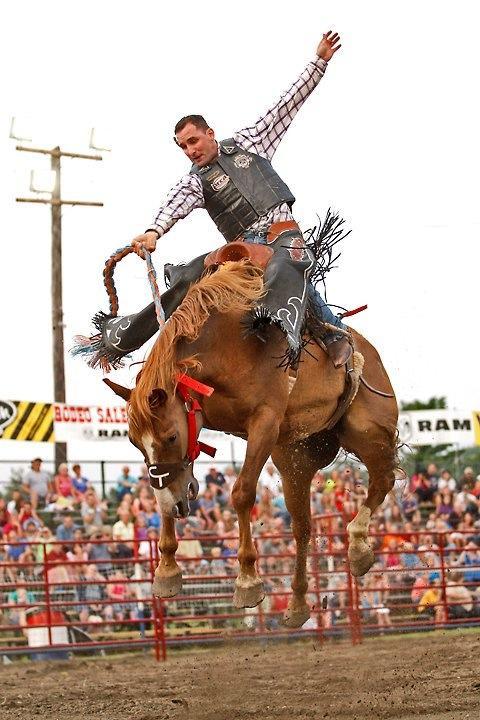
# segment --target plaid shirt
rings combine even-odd
[[[268,111],[253,125],[234,133],[233,138],[241,148],[271,160],[278,146],[298,111],[323,77],[327,63],[317,56],[314,61],[309,62],[305,69],[292,85]],[[152,225],[147,229],[156,230],[161,237],[180,219],[184,218],[195,209],[205,207],[202,184],[198,175],[188,174],[183,177],[170,191],[155,216]],[[250,231],[276,222],[294,219],[287,204],[283,203],[273,209],[251,226]]]

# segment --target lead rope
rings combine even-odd
[[[104,277],[104,283],[110,303],[110,312],[113,317],[117,317],[119,306],[118,297],[113,278],[113,274],[117,263],[129,254],[135,251],[131,244],[126,247],[119,249],[107,259],[103,273]],[[165,324],[165,317],[160,298],[160,293],[158,288],[156,271],[153,264],[150,253],[147,249],[143,247],[143,253],[147,268],[148,279],[150,284],[157,320],[161,330]]]

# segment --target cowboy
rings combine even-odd
[[[227,140],[217,142],[214,131],[201,115],[189,115],[178,121],[174,131],[174,141],[192,163],[192,169],[171,190],[147,231],[131,241],[135,251],[143,258],[143,248],[153,253],[159,240],[178,221],[197,208],[205,208],[228,243],[237,240],[268,245],[275,251],[265,271],[266,296],[256,308],[253,316],[252,331],[262,336],[262,327],[273,322],[284,331],[289,347],[291,367],[297,363],[301,348],[301,335],[308,302],[320,320],[343,330],[343,326],[308,280],[315,266],[313,254],[306,246],[291,209],[296,197],[271,166],[271,159],[297,112],[323,77],[328,63],[341,46],[339,35],[330,31],[324,35],[316,50],[316,55],[289,89],[253,126],[240,130]],[[137,348],[158,330],[153,303],[119,327],[123,319],[109,320],[109,333],[103,332],[104,341],[113,335],[116,339],[116,349],[125,353]],[[167,318],[179,304],[190,286],[203,273],[206,254],[188,263],[177,266],[165,265],[165,276],[171,287],[160,298]],[[336,368],[345,365],[351,354],[351,347],[346,335],[333,329],[323,333],[321,339]]]

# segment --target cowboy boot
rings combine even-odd
[[[349,340],[345,335],[340,337],[333,333],[329,333],[322,338],[322,339],[329,357],[332,361],[335,368],[339,368],[346,364],[352,355],[352,346]]]

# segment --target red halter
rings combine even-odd
[[[202,442],[197,439],[202,426],[201,407],[197,399],[192,397],[189,391],[191,389],[209,398],[214,391],[214,388],[204,384],[182,373],[177,380],[177,393],[183,401],[185,405],[187,416],[188,440],[187,453],[187,457],[192,463],[202,451],[212,457],[216,455],[216,449]],[[196,413],[201,413],[198,419]]]

